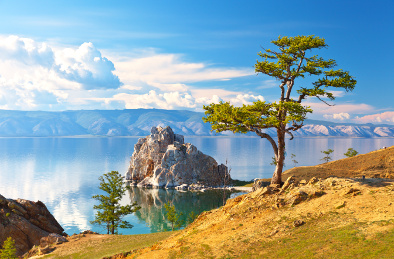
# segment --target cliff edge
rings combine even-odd
[[[17,255],[20,256],[27,252],[35,245],[40,245],[40,238],[47,237],[52,233],[62,235],[64,230],[45,206],[45,204],[40,201],[35,202],[22,199],[12,200],[14,199],[7,199],[0,194],[0,247],[8,237],[12,237],[15,241],[15,245],[17,250]]]

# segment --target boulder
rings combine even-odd
[[[184,138],[182,135],[174,134],[171,128],[167,126],[166,128],[158,127],[152,127],[150,135],[144,138],[140,138],[135,145],[129,168],[125,176],[126,180],[140,187],[163,187],[170,188],[185,184],[189,185],[194,184],[201,184],[211,186],[222,186],[225,177],[228,173],[227,167],[223,164],[219,165],[213,158],[200,152],[195,146],[189,143],[184,143]]]
[[[253,184],[252,191],[256,191],[258,189],[269,186],[270,185],[270,181],[268,181],[264,179],[255,179]]]
[[[47,237],[52,233],[59,235],[63,234],[63,229],[41,201],[34,202],[26,200],[20,199],[15,200],[7,199],[0,195],[0,246],[8,237],[12,237],[15,241],[15,245],[17,250],[17,255],[20,256],[30,250],[34,245],[39,246],[41,238]]]

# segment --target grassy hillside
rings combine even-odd
[[[293,168],[288,170],[282,175],[282,179],[285,180],[290,176],[294,175],[299,180],[303,179],[308,180],[313,177],[326,178],[330,176],[345,177],[354,177],[361,178],[363,175],[367,178],[387,178],[394,179],[394,146],[388,148],[375,151],[365,154],[358,155],[354,157],[334,161],[316,166],[306,166]]]

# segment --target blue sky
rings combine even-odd
[[[305,103],[313,108],[314,112],[309,118],[341,122],[378,123],[394,124],[394,84],[391,77],[394,73],[393,34],[394,30],[393,1],[255,1],[47,1],[0,1],[0,109],[33,110],[115,109],[140,108],[183,109],[201,111],[203,105],[222,100],[241,105],[259,99],[274,101],[279,97],[278,81],[253,71],[261,47],[272,47],[270,42],[279,36],[314,35],[325,38],[329,48],[315,52],[322,57],[336,59],[339,68],[346,70],[359,81],[352,93],[336,91],[335,106],[327,106],[316,99],[307,99]],[[297,86],[306,86],[308,82],[298,81]]]

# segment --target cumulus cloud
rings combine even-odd
[[[73,108],[64,106],[69,96],[68,92],[78,90],[104,89],[117,88],[121,85],[119,78],[113,74],[115,68],[113,63],[105,57],[101,55],[100,51],[96,49],[92,43],[85,43],[80,46],[73,48],[54,48],[43,42],[37,42],[32,39],[15,36],[0,36],[0,108],[5,109],[52,109],[56,107],[61,108]]]
[[[174,92],[158,93],[152,89],[149,93],[143,94],[133,94],[121,93],[116,95],[112,98],[107,99],[107,102],[116,101],[121,101],[125,103],[125,108],[129,109],[146,108],[174,109],[179,108],[196,108],[195,104],[194,99],[190,94],[184,93]]]
[[[126,109],[147,108],[172,109],[184,109],[186,108],[196,110],[201,110],[203,105],[207,105],[213,103],[218,103],[221,101],[230,101],[233,105],[238,106],[245,104],[250,104],[254,101],[259,100],[264,100],[263,95],[256,96],[248,94],[240,94],[223,97],[220,97],[215,94],[207,96],[202,96],[196,97],[189,93],[185,92],[177,92],[179,91],[171,92],[157,93],[154,89],[148,92],[150,93],[142,94],[133,94],[121,93],[116,95],[111,98],[105,98],[105,102],[109,103],[114,102],[124,102]]]
[[[389,111],[385,112],[376,114],[368,115],[356,118],[355,121],[363,123],[394,123],[394,111]]]
[[[263,100],[262,96],[248,93],[216,89],[193,89],[192,83],[207,81],[225,82],[236,78],[255,74],[252,68],[238,68],[218,67],[211,64],[185,61],[183,56],[179,54],[159,54],[154,51],[141,50],[137,55],[133,54],[113,57],[105,55],[90,42],[86,42],[78,46],[66,47],[52,46],[44,42],[39,42],[32,39],[15,36],[0,36],[0,109],[39,110],[89,109],[103,108],[107,109],[132,108],[196,109],[201,109],[203,104],[216,103],[222,100],[231,102],[235,105],[250,103],[258,99]]]
[[[76,49],[68,48],[56,52],[56,61],[59,67],[59,73],[66,79],[80,83],[86,89],[109,88],[118,88],[121,84],[119,78],[112,73],[115,69],[114,64],[100,53],[91,42],[87,43],[84,43]]]
[[[337,114],[331,114],[333,115],[325,114],[322,116],[326,119],[342,120],[341,121],[345,120],[350,119],[350,114],[348,113],[339,113]]]

